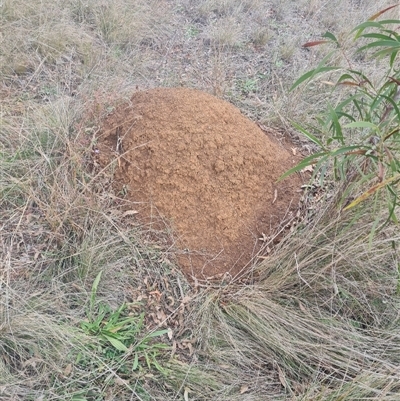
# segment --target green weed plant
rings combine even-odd
[[[321,117],[316,117],[316,126],[306,126],[293,122],[293,126],[317,146],[318,151],[305,158],[293,168],[285,173],[280,179],[311,165],[314,167],[314,178],[318,172],[323,182],[328,170],[333,167],[334,178],[348,184],[343,198],[344,210],[350,209],[375,196],[376,204],[380,205],[379,199],[382,193],[388,208],[387,220],[381,223],[380,229],[390,222],[399,223],[395,212],[399,204],[400,160],[400,68],[396,62],[400,46],[399,19],[376,20],[383,14],[397,6],[395,5],[384,9],[374,15],[365,22],[355,27],[350,33],[354,41],[359,43],[355,50],[355,57],[375,58],[385,63],[384,72],[377,81],[354,68],[340,41],[330,32],[326,32],[321,40],[305,43],[303,47],[308,48],[324,45],[334,47],[317,66],[300,77],[291,87],[290,92],[302,84],[314,82],[323,76],[334,75],[336,82],[324,82],[333,85],[334,90],[347,88],[344,97],[335,105],[328,103],[326,113]],[[345,61],[346,66],[330,64],[339,54]],[[359,195],[352,197],[349,193],[360,184],[364,188]]]
[[[154,331],[143,336],[141,335],[144,329],[144,312],[137,316],[130,316],[127,312],[127,304],[122,304],[117,310],[112,310],[109,306],[102,302],[96,303],[96,295],[102,272],[100,272],[97,276],[92,286],[88,319],[85,321],[81,322],[81,328],[86,334],[96,337],[97,340],[96,345],[105,363],[118,362],[122,373],[128,373],[146,368],[150,370],[153,367],[162,373],[163,369],[157,360],[163,350],[168,349],[169,346],[160,342],[154,342],[154,339],[168,333],[167,329]]]

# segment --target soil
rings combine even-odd
[[[182,88],[160,88],[135,93],[129,103],[118,106],[114,112],[107,117],[98,136],[98,155],[101,166],[109,165],[114,159],[115,171],[115,185],[118,191],[124,189],[128,198],[137,203],[137,217],[141,223],[167,222],[175,237],[174,247],[177,263],[188,277],[202,279],[228,274],[235,276],[246,270],[262,245],[260,238],[268,236],[279,224],[290,209],[297,207],[300,194],[301,179],[295,175],[277,184],[278,177],[298,161],[291,150],[263,131],[232,105],[209,94],[197,90]]]

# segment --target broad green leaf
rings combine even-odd
[[[128,350],[128,348],[120,341],[113,337],[108,335],[104,335],[104,336],[111,344],[114,348],[120,351],[127,352]]]
[[[335,42],[338,43],[338,41],[336,37],[330,32],[326,32],[323,36],[324,37],[330,39]]]

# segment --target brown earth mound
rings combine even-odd
[[[138,203],[138,218],[146,223],[158,216],[169,221],[176,236],[177,261],[186,274],[200,279],[228,272],[233,276],[243,270],[260,247],[259,237],[268,234],[282,219],[292,202],[296,207],[301,183],[298,177],[294,176],[276,185],[277,178],[294,164],[294,156],[281,145],[264,133],[258,126],[242,115],[240,111],[232,105],[213,96],[196,90],[180,88],[164,88],[135,93],[129,103],[119,107],[107,119],[98,138],[98,148],[100,164],[105,165],[116,159],[116,185],[127,189],[129,198]]]

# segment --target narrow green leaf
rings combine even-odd
[[[99,283],[102,275],[102,271],[100,271],[96,277],[92,285],[91,295],[90,302],[90,313],[92,313],[95,303],[96,296],[98,288]]]
[[[394,222],[392,223],[398,224],[398,220],[396,215],[395,212],[397,204],[398,194],[398,192],[397,191],[393,189],[391,185],[390,184],[387,188],[393,197],[393,200],[390,200],[388,196],[388,201],[389,215],[388,220],[392,220]]]
[[[338,117],[340,118],[344,117],[350,120],[351,121],[355,121],[354,117],[351,115],[347,113],[341,112],[342,111],[338,112],[337,113]]]
[[[392,68],[398,52],[396,51],[397,52],[392,52],[390,55],[390,57],[389,64],[391,68]],[[378,55],[377,57],[379,57]]]
[[[366,75],[359,71],[353,70],[352,71],[351,69],[347,71],[350,73],[359,76],[364,84],[367,83],[371,86],[373,87],[373,86],[371,82]]]
[[[372,226],[371,230],[369,234],[369,240],[368,242],[370,251],[372,248],[372,241],[375,235],[376,229],[378,225],[380,220],[380,216],[378,215],[375,220]]]
[[[361,149],[362,150],[366,148],[366,147],[361,146],[357,145],[351,145],[353,146],[348,146],[339,148],[332,151],[327,154],[331,157],[335,157],[339,155],[354,151],[355,150]]]
[[[138,368],[139,362],[138,353],[136,352],[134,356],[134,360],[132,368],[133,372],[134,371]]]
[[[310,140],[314,143],[318,145],[322,148],[324,148],[324,146],[322,142],[312,134],[300,125],[295,122],[291,121],[291,124]]]
[[[350,33],[357,32],[355,36],[355,39],[359,38],[364,30],[369,27],[382,28],[382,27],[381,23],[371,21],[367,21],[355,27]]]
[[[310,79],[314,76],[320,73],[330,71],[340,69],[336,67],[322,67],[324,68],[317,69],[317,68],[310,71],[300,77],[292,86],[289,90],[290,91],[294,90],[295,88],[305,81]]]
[[[330,104],[328,104],[328,109],[332,120],[332,124],[333,130],[335,134],[335,139],[338,139],[343,145],[344,143],[344,142],[342,130],[338,117],[335,110],[334,110]]]
[[[394,40],[394,38],[388,35],[381,34],[377,33],[366,33],[368,34],[363,34],[362,37],[366,38],[370,38],[386,40]]]
[[[150,334],[146,335],[146,338],[152,338],[156,337],[161,336],[169,332],[169,330],[167,329],[163,329],[165,330],[161,330],[149,333]]]
[[[400,121],[400,111],[397,104],[393,99],[391,96],[382,95],[383,99],[384,97],[388,103],[390,103],[393,110],[396,114],[397,120]]]
[[[346,74],[342,74],[337,81],[336,85],[345,80],[351,80],[357,82],[356,80],[351,74],[345,73]]]
[[[400,20],[398,19],[390,19],[386,20],[380,20],[379,22],[382,26],[390,24],[400,24]]]
[[[302,161],[279,177],[277,181],[278,182],[282,181],[282,180],[290,175],[303,169],[308,166],[313,164],[317,162],[319,158],[324,156],[328,153],[324,151],[325,152],[320,152],[309,156],[302,160]]]
[[[391,131],[387,134],[386,135],[383,140],[384,142],[392,136],[399,132],[400,130],[400,128],[397,127]]]
[[[360,104],[360,102],[356,99],[354,99],[353,103],[354,105],[357,109],[359,113],[360,118],[362,119],[364,118],[364,114],[362,104]]]
[[[340,69],[340,67],[331,67],[325,66],[326,63],[332,56],[336,51],[337,50],[334,50],[324,57],[316,68],[310,71],[309,71],[300,77],[292,86],[289,90],[289,92],[293,90],[302,83],[307,80],[309,80],[315,76],[316,75],[321,73]]]
[[[372,123],[365,121],[356,121],[358,122],[353,122],[345,125],[344,128],[370,128],[376,131],[379,130],[379,126],[376,125]]]
[[[399,48],[400,46],[400,42],[393,40],[382,40],[378,41],[372,42],[368,44],[357,49],[357,52],[361,52],[365,50],[377,47],[394,48]]]
[[[390,67],[393,67],[393,63],[400,49],[400,45],[398,48],[386,48],[376,52],[373,55],[373,57],[377,58],[384,57],[388,55],[390,55]]]

